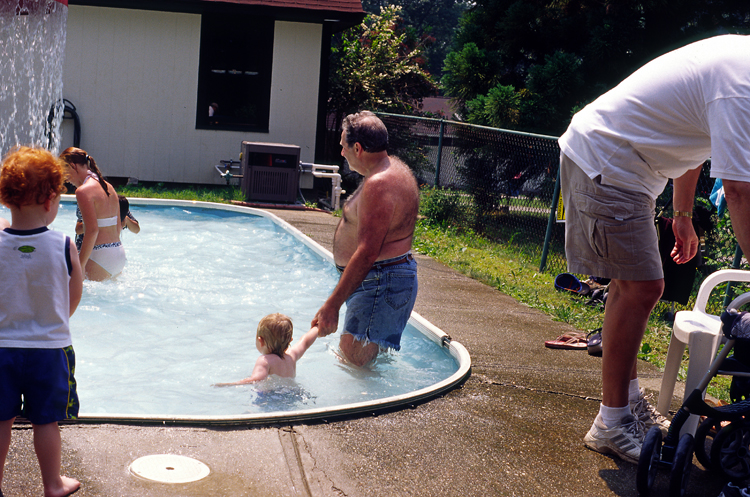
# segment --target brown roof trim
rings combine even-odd
[[[265,16],[280,20],[299,22],[326,23],[330,25],[333,32],[340,31],[360,23],[365,16],[360,0],[197,0],[68,0],[68,5],[81,5],[114,8],[191,13],[249,13],[254,15]]]
[[[294,8],[308,10],[322,10],[340,12],[363,13],[362,5],[360,0],[262,0],[201,0],[207,2],[230,3],[244,5],[253,5],[284,8]]]

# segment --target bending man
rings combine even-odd
[[[645,399],[638,383],[636,359],[649,316],[662,294],[664,282],[654,222],[655,198],[662,192],[669,178],[673,178],[674,233],[676,242],[671,254],[676,263],[685,263],[697,254],[698,240],[691,221],[694,195],[702,164],[711,156],[711,177],[722,178],[736,236],[745,254],[750,253],[750,36],[723,35],[697,42],[666,54],[649,63],[575,115],[566,133],[560,138],[562,186],[566,212],[566,251],[569,271],[612,278],[603,324],[602,401],[598,415],[584,440],[586,447],[638,463],[645,427],[657,425],[664,431],[669,423]]]

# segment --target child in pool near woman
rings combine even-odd
[[[318,336],[318,328],[313,326],[294,346],[290,347],[293,336],[293,326],[290,318],[280,313],[274,313],[263,317],[258,325],[256,336],[256,348],[261,354],[256,362],[250,377],[232,383],[218,383],[214,385],[218,387],[240,385],[259,382],[273,374],[282,377],[293,378],[296,374],[296,363],[314,342]]]
[[[68,321],[81,300],[83,279],[79,260],[74,243],[61,232],[47,229],[57,215],[65,178],[63,163],[46,150],[20,147],[7,155],[0,169],[0,202],[11,210],[11,225],[0,230],[0,484],[11,439],[13,422],[18,415],[23,415],[32,423],[34,444],[40,466],[45,497],[68,496],[81,486],[77,480],[61,475],[61,440],[58,421],[78,417],[78,401],[74,375],[75,361]]]

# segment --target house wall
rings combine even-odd
[[[105,176],[133,177],[143,181],[178,182],[206,184],[225,184],[213,167],[221,160],[238,159],[242,140],[300,145],[302,161],[314,161],[322,25],[276,21],[275,25],[269,133],[258,133],[195,129],[201,22],[201,15],[69,5],[63,80],[63,96],[74,104],[81,121],[81,147],[94,157]],[[73,127],[71,119],[63,122],[62,148],[73,145]]]

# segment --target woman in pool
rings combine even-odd
[[[68,181],[76,187],[75,195],[84,222],[84,235],[79,254],[79,258],[87,279],[101,281],[115,277],[120,274],[126,263],[125,251],[120,240],[121,226],[118,197],[112,185],[105,181],[93,158],[82,149],[71,147],[62,152],[61,157],[68,166]]]

